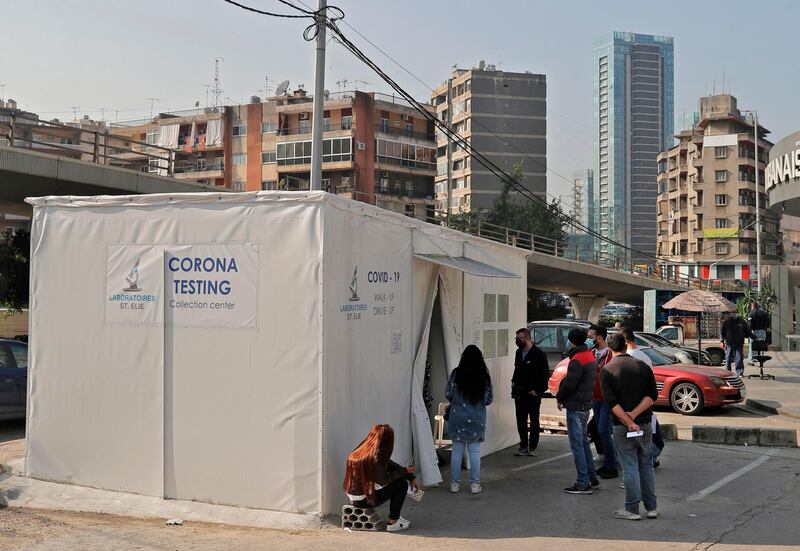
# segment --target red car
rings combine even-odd
[[[745,385],[739,376],[722,368],[676,363],[670,358],[651,348],[638,347],[653,360],[655,377],[659,394],[656,405],[671,406],[676,412],[686,415],[697,415],[707,407],[715,407],[742,402],[746,395]],[[566,373],[569,358],[561,361],[553,372],[548,384],[550,394],[555,396]]]

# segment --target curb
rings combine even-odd
[[[692,441],[697,442],[732,445],[797,448],[798,444],[797,430],[791,429],[717,426],[695,425],[692,428]]]

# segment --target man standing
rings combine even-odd
[[[657,502],[655,492],[655,478],[651,447],[652,443],[652,406],[658,395],[655,378],[652,370],[645,364],[627,354],[627,347],[623,335],[617,334],[608,340],[614,359],[601,371],[601,385],[604,399],[614,415],[613,434],[622,467],[626,494],[625,507],[612,513],[613,518],[632,520],[640,520],[639,503],[643,501],[649,519],[657,518]]]
[[[618,460],[613,440],[611,422],[611,413],[603,399],[600,382],[600,373],[603,367],[611,361],[612,355],[606,343],[607,331],[605,327],[592,324],[588,331],[588,337],[592,340],[597,368],[595,379],[592,404],[592,409],[596,422],[597,432],[602,444],[603,454],[603,465],[597,470],[597,474],[604,479],[618,478]]]
[[[741,377],[744,372],[743,352],[744,340],[747,337],[753,339],[754,335],[747,323],[739,317],[738,312],[734,312],[722,325],[722,343],[725,348],[725,368],[731,371],[731,362],[735,363],[736,373]]]
[[[599,485],[593,463],[591,450],[587,434],[587,426],[596,373],[596,365],[594,354],[587,348],[586,341],[589,335],[583,328],[572,328],[567,336],[570,343],[569,362],[566,376],[562,382],[556,397],[558,410],[566,409],[567,426],[569,442],[577,473],[577,481],[563,490],[567,493],[588,495],[593,493],[592,488]]]
[[[756,338],[760,340],[766,340],[767,332],[770,326],[770,317],[768,313],[762,309],[760,307],[758,303],[754,301],[751,306],[751,310],[748,319],[749,326]],[[748,364],[752,367],[754,364],[753,360],[754,352],[754,347],[751,339],[748,356]]]
[[[540,427],[540,409],[542,396],[547,388],[549,376],[549,366],[547,358],[544,352],[532,342],[531,333],[527,328],[521,328],[516,333],[515,343],[518,348],[516,352],[514,372],[512,379],[512,397],[515,402],[515,409],[518,432],[520,437],[520,444],[515,456],[536,456],[536,450],[538,446]]]
[[[652,359],[640,349],[638,347],[635,342],[635,332],[629,327],[623,327],[620,332],[625,338],[627,354],[647,364],[652,370],[653,366]]]

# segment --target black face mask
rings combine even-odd
[[[526,346],[527,342],[518,338],[516,340],[515,338],[515,343],[518,348],[523,348]]]

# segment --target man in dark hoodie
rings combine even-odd
[[[587,331],[581,328],[573,328],[567,336],[570,343],[569,358],[567,373],[561,384],[556,397],[559,410],[566,409],[568,437],[577,473],[577,480],[573,485],[564,489],[565,493],[587,495],[593,494],[592,488],[597,487],[599,483],[594,467],[587,431],[587,425],[592,402],[595,379],[597,370],[594,353],[588,349],[586,343],[588,336]]]
[[[518,348],[515,358],[515,365],[512,380],[512,397],[515,402],[515,410],[520,443],[515,456],[536,456],[536,450],[539,442],[540,422],[540,409],[542,397],[547,388],[549,376],[549,365],[545,353],[532,342],[530,331],[526,328],[521,328],[516,333],[515,343]]]

